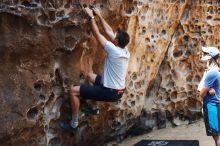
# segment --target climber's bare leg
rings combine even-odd
[[[80,105],[80,98],[79,100],[80,94],[80,86],[72,86],[70,90],[70,98],[71,102],[72,114],[72,118],[71,125],[74,129],[75,128],[78,126],[78,116]]]

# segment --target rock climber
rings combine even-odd
[[[122,96],[124,92],[125,88],[125,78],[127,73],[128,63],[129,58],[130,54],[126,46],[129,42],[129,35],[125,31],[118,29],[115,34],[112,29],[102,16],[98,8],[91,8],[85,7],[87,8],[83,8],[86,14],[88,15],[93,34],[96,39],[99,43],[104,49],[106,56],[104,63],[104,67],[102,76],[91,73],[88,74],[89,81],[93,83],[93,85],[89,85],[71,86],[70,92],[70,96],[72,112],[72,119],[70,123],[71,128],[77,128],[78,124],[79,113],[80,103],[80,98],[85,99],[89,99],[97,101],[114,102],[119,100]],[[99,18],[103,27],[107,37],[103,36],[100,32],[95,20],[94,14]],[[107,36],[109,39],[108,41]]]

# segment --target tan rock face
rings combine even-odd
[[[84,145],[88,144],[99,145],[110,137],[123,134],[128,128],[134,124],[134,120],[143,110],[154,112],[160,109],[168,111],[174,116],[192,117],[198,112],[202,104],[197,92],[197,85],[201,78],[204,66],[199,60],[199,52],[202,45],[220,47],[220,0],[137,0],[124,1],[120,0],[82,0],[81,3],[87,6],[94,5],[100,8],[104,17],[115,30],[119,27],[128,31],[131,37],[129,48],[131,55],[126,83],[127,89],[125,94],[119,103],[112,104],[99,102],[95,103],[101,110],[100,116],[86,116],[81,119],[82,125],[74,135],[59,129],[58,124],[60,119],[70,116],[67,92],[70,84],[79,84],[79,76],[81,72],[85,74],[92,71],[101,75],[104,56],[104,52],[91,34],[87,18],[77,0],[70,1],[38,0],[11,0],[7,1],[1,0],[0,5],[0,96],[0,145]]]

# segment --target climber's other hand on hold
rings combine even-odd
[[[94,17],[93,12],[94,11],[87,7],[85,8],[84,9],[84,10],[90,18],[93,17]]]
[[[101,17],[101,14],[99,9],[94,7],[93,9],[92,7],[93,12],[99,17]]]

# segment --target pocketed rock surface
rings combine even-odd
[[[203,72],[204,64],[199,61],[201,46],[214,46],[220,48],[220,0],[95,0],[0,0],[0,104],[0,145],[27,146],[34,145],[38,146],[73,145],[101,145],[110,139],[121,137],[136,122],[136,118],[144,111],[153,115],[159,112],[166,113],[166,119],[174,124],[176,119],[193,121],[201,117],[200,111],[202,104],[197,91],[197,87]],[[95,103],[100,110],[100,114],[96,116],[85,116],[80,119],[80,128],[73,134],[69,133],[60,129],[58,124],[61,119],[67,119],[71,116],[68,98],[68,91],[71,84],[78,85],[80,73],[87,74],[91,72],[101,74],[105,53],[92,35],[88,19],[83,11],[79,2],[85,6],[93,5],[100,8],[103,16],[115,31],[119,27],[127,31],[131,37],[128,47],[131,54],[126,82],[126,91],[119,103],[107,103],[99,102]],[[153,125],[158,126],[158,118],[151,116]]]

